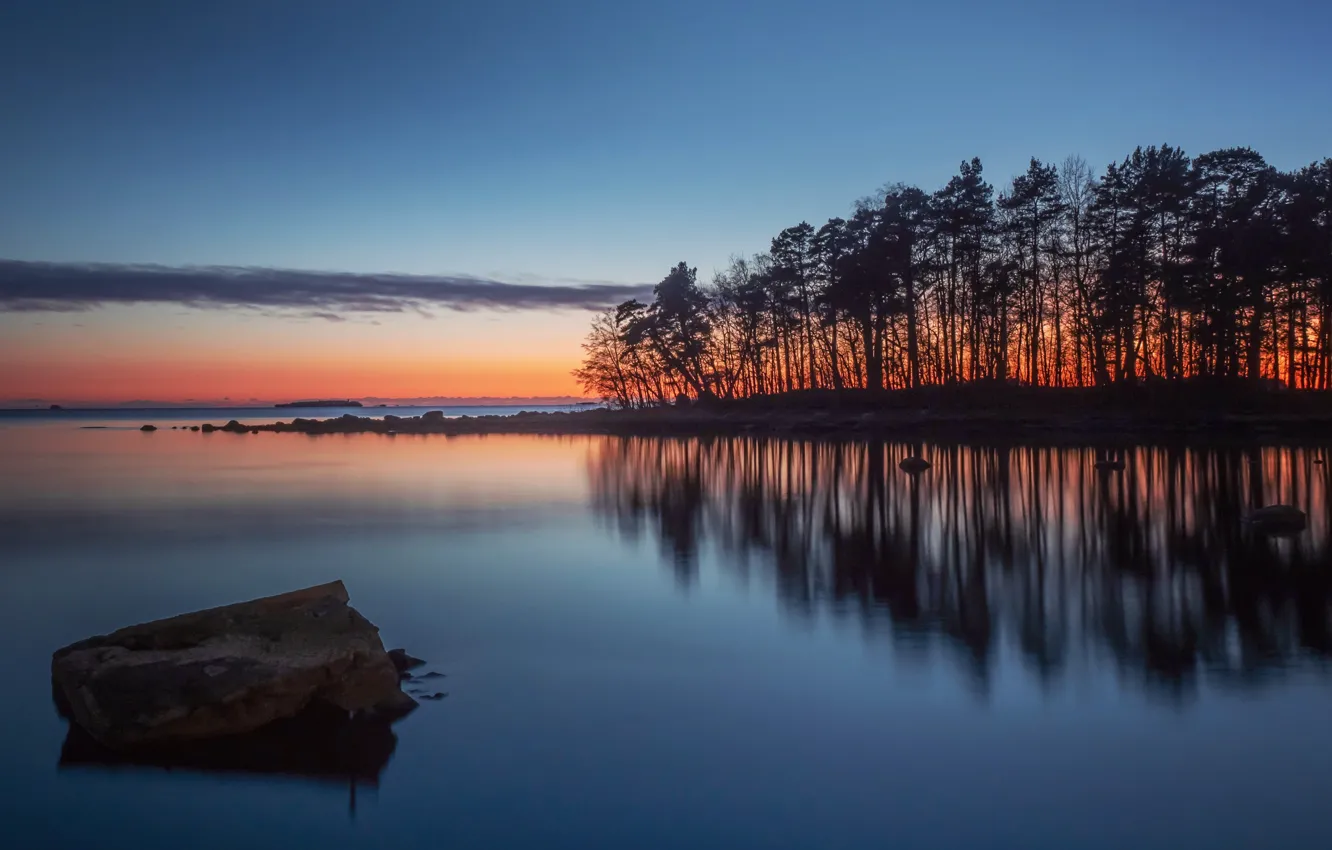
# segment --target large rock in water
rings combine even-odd
[[[100,743],[115,748],[245,733],[320,703],[347,711],[365,711],[398,717],[417,706],[400,688],[398,670],[385,650],[376,627],[349,605],[348,593],[340,580],[298,591],[146,623],[75,643],[53,653],[52,674],[56,696],[73,720]]]

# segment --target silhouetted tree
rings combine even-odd
[[[621,405],[662,404],[681,394],[731,397],[828,387],[881,389],[992,380],[1059,386],[1207,377],[1279,380],[1290,389],[1332,387],[1332,159],[1283,175],[1247,147],[1213,151],[1192,159],[1179,148],[1163,145],[1136,149],[1097,178],[1083,160],[1071,156],[1059,169],[1034,159],[997,199],[978,158],[963,162],[944,187],[931,194],[898,183],[858,202],[849,218],[833,218],[817,229],[805,221],[780,231],[763,254],[735,258],[702,287],[694,270],[681,262],[657,285],[652,303],[628,302],[594,320],[579,378],[587,391]]]

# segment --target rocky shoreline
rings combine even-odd
[[[1083,411],[1026,413],[1012,410],[897,410],[873,411],[732,409],[713,410],[697,408],[603,409],[573,412],[522,412],[509,416],[446,417],[442,411],[430,411],[420,416],[402,417],[390,414],[379,418],[349,414],[329,419],[302,418],[263,424],[243,424],[234,419],[224,425],[202,424],[188,428],[205,433],[259,434],[264,432],[321,435],[373,433],[388,436],[501,434],[665,436],[684,437],[762,435],[808,438],[843,439],[888,438],[938,440],[1029,441],[1047,443],[1087,443],[1113,439],[1168,442],[1182,441],[1275,439],[1326,442],[1332,434],[1332,414],[1256,413],[1108,413]]]

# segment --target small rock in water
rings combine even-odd
[[[424,665],[426,661],[409,655],[404,648],[396,648],[388,651],[388,656],[396,668],[400,673],[411,670]]]
[[[447,694],[442,692],[436,692],[432,694],[423,695],[422,699],[428,700],[435,701],[441,700],[447,696]]]
[[[1307,516],[1304,511],[1292,505],[1278,504],[1258,508],[1251,512],[1246,519],[1258,532],[1273,534],[1283,534],[1296,533],[1304,530],[1307,524]]]
[[[194,432],[196,432],[200,431],[200,427],[198,426],[190,426],[190,430]]]
[[[140,429],[141,431],[146,432],[151,432],[157,430],[156,426],[149,424],[144,424]]]
[[[1123,471],[1125,468],[1125,462],[1121,459],[1105,459],[1094,462],[1094,469],[1101,471]]]
[[[899,462],[899,468],[907,473],[914,474],[922,472],[930,469],[932,465],[928,460],[915,456],[909,456]]]
[[[415,678],[421,679],[425,679],[442,678],[446,675],[438,672],[432,671]]]

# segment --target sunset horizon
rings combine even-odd
[[[2,0],[0,11],[0,600],[1,822],[20,848],[462,848],[1163,850],[1332,847],[1332,54],[1332,2],[1309,0],[934,0]]]

